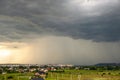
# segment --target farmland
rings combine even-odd
[[[66,65],[63,66],[59,65],[61,66],[55,65],[35,65],[37,64],[33,65],[19,64],[14,65],[16,64],[10,65],[12,64],[9,64],[5,65],[1,65],[0,68],[0,80],[30,80],[31,77],[35,77],[34,73],[41,71],[45,72],[45,80],[120,80],[120,67],[119,65],[109,64],[111,65],[106,64],[108,65],[100,65],[102,64],[98,65],[86,66],[82,66]]]
[[[119,70],[115,71],[107,70],[102,71],[92,70],[66,70],[63,72],[56,72],[58,71],[54,72],[48,72],[48,76],[47,76],[46,80],[120,80],[120,72]],[[30,77],[34,75],[35,74],[31,72],[28,72],[24,73],[15,73],[1,74],[0,76],[0,80],[29,80]],[[7,79],[10,77],[12,77],[12,79]]]

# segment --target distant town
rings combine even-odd
[[[70,80],[68,79],[73,80],[91,80],[95,79],[94,80],[102,79],[104,78],[105,80],[111,77],[113,77],[116,79],[114,80],[118,80],[120,79],[119,74],[120,76],[120,63],[98,63],[100,64],[90,65],[80,65],[64,64],[48,64],[44,65],[38,64],[0,64],[0,80],[32,80],[32,79],[37,77],[38,73],[40,77],[46,80]],[[83,76],[85,77],[80,77]],[[98,79],[95,78],[97,77]],[[92,74],[92,78],[91,76]]]
[[[45,65],[35,64],[0,64],[0,74],[13,73],[18,73],[31,72],[35,72],[39,70],[48,71],[55,71],[53,72],[57,71],[60,72],[65,70],[63,69],[68,69],[83,70],[120,70],[120,63],[98,63],[100,64],[91,65],[85,66],[87,65],[79,65],[65,64],[49,64]]]

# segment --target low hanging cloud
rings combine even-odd
[[[48,35],[67,36],[76,39],[82,39],[91,40],[99,42],[103,41],[107,42],[118,41],[120,40],[119,34],[120,26],[119,28],[120,22],[119,24],[120,18],[119,19],[120,13],[120,5],[119,7],[120,1],[118,0],[103,0],[97,0],[99,1],[93,0],[88,0],[90,1],[84,0],[73,0],[75,1],[64,0],[58,1],[60,0],[50,0],[52,1],[46,0],[18,0],[1,0],[0,3],[0,37],[2,38],[1,41],[7,40],[11,41],[15,39],[16,40],[28,38],[27,36],[32,37],[29,35]]]

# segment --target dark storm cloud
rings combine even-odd
[[[87,3],[87,0],[82,1],[78,0],[73,1],[67,0],[18,0],[0,0],[0,38],[4,39],[8,39],[13,40],[13,39],[18,40],[16,39],[27,38],[31,36],[29,35],[34,35],[47,34],[64,36],[68,36],[77,39],[83,38],[81,39],[87,39],[95,41],[119,41],[120,39],[119,32],[120,28],[119,24],[120,26],[119,20],[120,22],[120,11],[119,0],[103,0],[97,0],[99,1],[93,0],[89,0]],[[20,19],[15,18],[13,17],[17,17]]]

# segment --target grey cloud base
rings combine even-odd
[[[71,37],[75,39],[82,39],[91,40],[99,42],[106,41],[104,42],[120,41],[119,31],[120,29],[120,5],[119,7],[120,1],[118,0],[110,0],[102,1],[104,0],[99,1],[93,0],[89,0],[88,2],[85,0],[82,1],[80,0],[71,1],[67,0],[18,0],[0,0],[0,35],[1,41],[9,40],[10,41],[14,40],[16,41],[21,39],[25,39],[34,35],[53,35],[66,36]],[[94,4],[94,5],[91,4],[95,3]],[[17,17],[19,18],[14,18]]]

